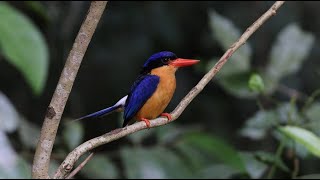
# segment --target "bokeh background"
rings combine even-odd
[[[320,107],[318,103],[320,67],[319,58],[320,17],[318,11],[320,2],[285,2],[274,16],[252,35],[246,44],[235,53],[218,74],[188,106],[178,120],[165,126],[139,132],[102,146],[94,150],[95,156],[76,177],[83,178],[267,178],[320,177],[318,141],[310,141],[309,136],[291,129],[277,129],[286,125],[297,126],[312,133],[312,137],[317,139],[320,134],[319,127]],[[143,63],[154,53],[166,50],[176,53],[178,57],[198,59],[202,62],[194,67],[180,69],[177,73],[177,88],[174,96],[166,111],[171,112],[184,96],[188,93],[240,35],[275,2],[271,1],[239,1],[235,2],[211,1],[141,1],[137,2],[111,1],[107,5],[85,55],[65,109],[52,154],[51,175],[71,150],[84,141],[103,134],[121,126],[122,122],[122,113],[117,113],[98,119],[83,120],[79,123],[70,121],[113,104],[127,93],[138,74]],[[35,147],[47,108],[74,40],[91,2],[71,1],[34,1],[14,2],[0,2],[0,178],[30,178],[31,168]]]

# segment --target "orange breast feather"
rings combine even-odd
[[[165,66],[151,70],[151,74],[156,75],[160,77],[160,80],[157,88],[153,95],[149,98],[143,106],[138,112],[135,117],[138,119],[144,118],[149,119],[153,119],[157,117],[162,113],[169,103],[172,98],[173,95],[176,88],[176,83],[175,74],[176,68],[175,68],[171,66]]]

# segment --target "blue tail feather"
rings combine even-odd
[[[87,115],[79,118],[73,121],[76,121],[88,118],[93,118],[98,117],[109,114],[110,113],[111,113],[121,107],[121,105],[114,105],[116,106],[112,106],[101,110]]]
[[[74,120],[72,121],[76,121],[81,120],[87,118],[91,118],[103,116],[113,112],[116,110],[124,107],[127,97],[128,96],[125,96],[119,100],[116,104],[112,106],[101,110],[87,115]]]

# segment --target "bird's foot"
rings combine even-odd
[[[141,118],[140,120],[145,122],[147,127],[150,128],[150,121],[149,120],[145,118]]]
[[[167,117],[168,121],[171,121],[172,119],[172,118],[171,114],[167,113],[161,113],[161,116],[163,116]]]

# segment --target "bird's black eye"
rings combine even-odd
[[[163,60],[162,58],[162,62],[165,64],[167,64],[169,62],[170,58],[164,58]]]

